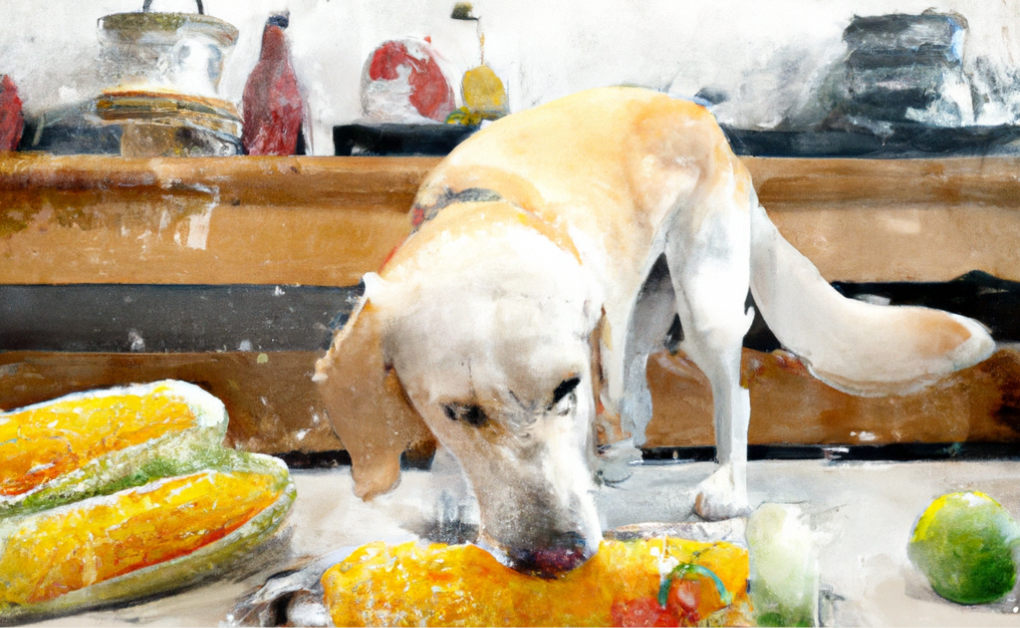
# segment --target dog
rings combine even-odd
[[[759,204],[747,170],[732,152],[712,114],[697,104],[643,89],[619,87],[589,90],[497,120],[458,146],[423,182],[412,210],[413,232],[377,273],[364,276],[364,294],[315,370],[329,418],[351,456],[356,493],[366,499],[391,489],[399,480],[401,451],[432,436],[459,461],[479,501],[479,541],[511,568],[547,577],[579,566],[596,551],[602,536],[592,495],[601,463],[641,445],[653,410],[644,372],[648,354],[662,349],[677,317],[681,326],[671,336],[711,381],[719,468],[697,488],[696,509],[707,520],[747,513],[746,464],[749,394],[740,384],[741,343],[754,315],[745,305],[749,290],[773,332],[821,381],[857,395],[894,394],[916,389],[988,357],[995,345],[983,325],[964,317],[926,308],[881,306],[842,298],[779,233]]]

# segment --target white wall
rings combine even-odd
[[[522,109],[583,88],[624,83],[664,88],[677,95],[692,95],[704,86],[728,91],[732,99],[717,110],[720,119],[748,127],[773,125],[790,109],[799,105],[830,64],[845,53],[840,34],[854,14],[917,13],[929,8],[958,11],[971,22],[966,57],[983,55],[1004,66],[1020,66],[1020,0],[476,0],[474,14],[483,16],[487,60],[507,85],[512,110]],[[456,75],[478,63],[474,23],[450,20],[454,0],[205,0],[206,12],[238,26],[241,36],[227,63],[220,92],[230,100],[238,101],[248,73],[257,59],[262,26],[268,14],[286,9],[291,13],[290,39],[295,67],[305,89],[313,123],[313,147],[317,154],[332,154],[331,127],[360,117],[359,81],[362,65],[373,48],[387,38],[428,35]],[[0,72],[13,76],[29,113],[88,97],[105,83],[98,74],[97,19],[106,14],[139,9],[142,0],[0,0]],[[184,0],[155,0],[153,10],[190,11],[193,4]]]

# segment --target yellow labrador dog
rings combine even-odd
[[[854,394],[884,394],[917,388],[989,356],[994,344],[980,323],[956,315],[915,307],[885,307],[842,298],[776,230],[757,200],[748,172],[732,152],[711,114],[698,105],[635,87],[586,91],[497,121],[456,148],[423,183],[413,209],[414,232],[378,272],[364,277],[365,293],[315,373],[332,423],[351,455],[357,493],[365,499],[394,487],[399,478],[399,455],[411,442],[433,435],[460,463],[478,498],[481,542],[518,570],[547,575],[579,566],[597,547],[601,534],[592,495],[600,456],[596,443],[619,440],[639,446],[653,410],[645,378],[646,355],[661,349],[676,315],[682,324],[680,347],[711,380],[719,469],[699,486],[697,509],[703,517],[717,519],[745,512],[749,508],[745,481],[749,395],[740,385],[741,345],[754,313],[744,310],[748,287],[775,335],[823,381]]]

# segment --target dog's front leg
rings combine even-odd
[[[750,413],[749,391],[739,385],[741,344],[732,340],[726,341],[719,337],[727,334],[708,332],[684,348],[710,380],[713,396],[715,436],[719,468],[699,485],[694,507],[701,517],[711,520],[718,520],[746,514],[749,510],[746,482],[747,464],[747,435]],[[703,345],[696,350],[693,345]]]
[[[746,217],[730,208],[735,215],[722,211],[708,217],[702,227],[710,232],[709,238],[691,229],[675,229],[667,241],[667,258],[684,335],[680,347],[708,377],[712,388],[715,437],[719,469],[699,485],[694,508],[702,518],[717,520],[745,514],[749,511],[746,483],[747,437],[750,415],[749,391],[739,386],[743,338],[753,319],[753,313],[744,309],[749,277],[748,235]]]
[[[749,506],[746,483],[747,468],[747,427],[749,423],[749,392],[736,386],[737,390],[724,390],[733,388],[727,381],[721,385],[712,384],[713,396],[729,397],[729,414],[721,413],[720,403],[715,403],[715,425],[718,459],[721,467],[699,485],[695,501],[695,510],[703,518],[710,520],[719,520],[748,514]]]

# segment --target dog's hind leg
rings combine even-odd
[[[620,412],[624,428],[632,434],[634,444],[639,446],[645,443],[645,431],[652,418],[652,398],[646,381],[646,369],[648,354],[665,349],[671,325],[676,315],[676,301],[665,255],[661,255],[652,266],[636,300],[629,322],[623,359],[623,393],[619,403]]]
[[[704,373],[710,381],[713,397],[715,437],[720,468],[699,486],[695,502],[698,514],[707,519],[716,520],[744,514],[748,509],[746,482],[747,436],[750,414],[749,392],[740,386],[740,370],[743,338],[753,319],[752,313],[744,310],[749,278],[749,222],[746,212],[727,204],[726,208],[704,216],[699,228],[672,229],[667,238],[666,254],[676,296],[676,304],[684,334],[680,347]]]
[[[605,447],[600,451],[599,479],[610,484],[621,482],[632,475],[630,463],[642,459],[639,447],[646,441],[645,431],[653,416],[652,399],[646,379],[646,367],[648,354],[665,349],[671,326],[676,316],[675,299],[665,255],[660,255],[652,265],[643,284],[636,297],[628,320],[625,346],[621,354],[607,352],[604,359],[608,368],[610,359],[622,360],[611,372],[622,373],[622,392],[616,402],[623,429],[630,437]]]

